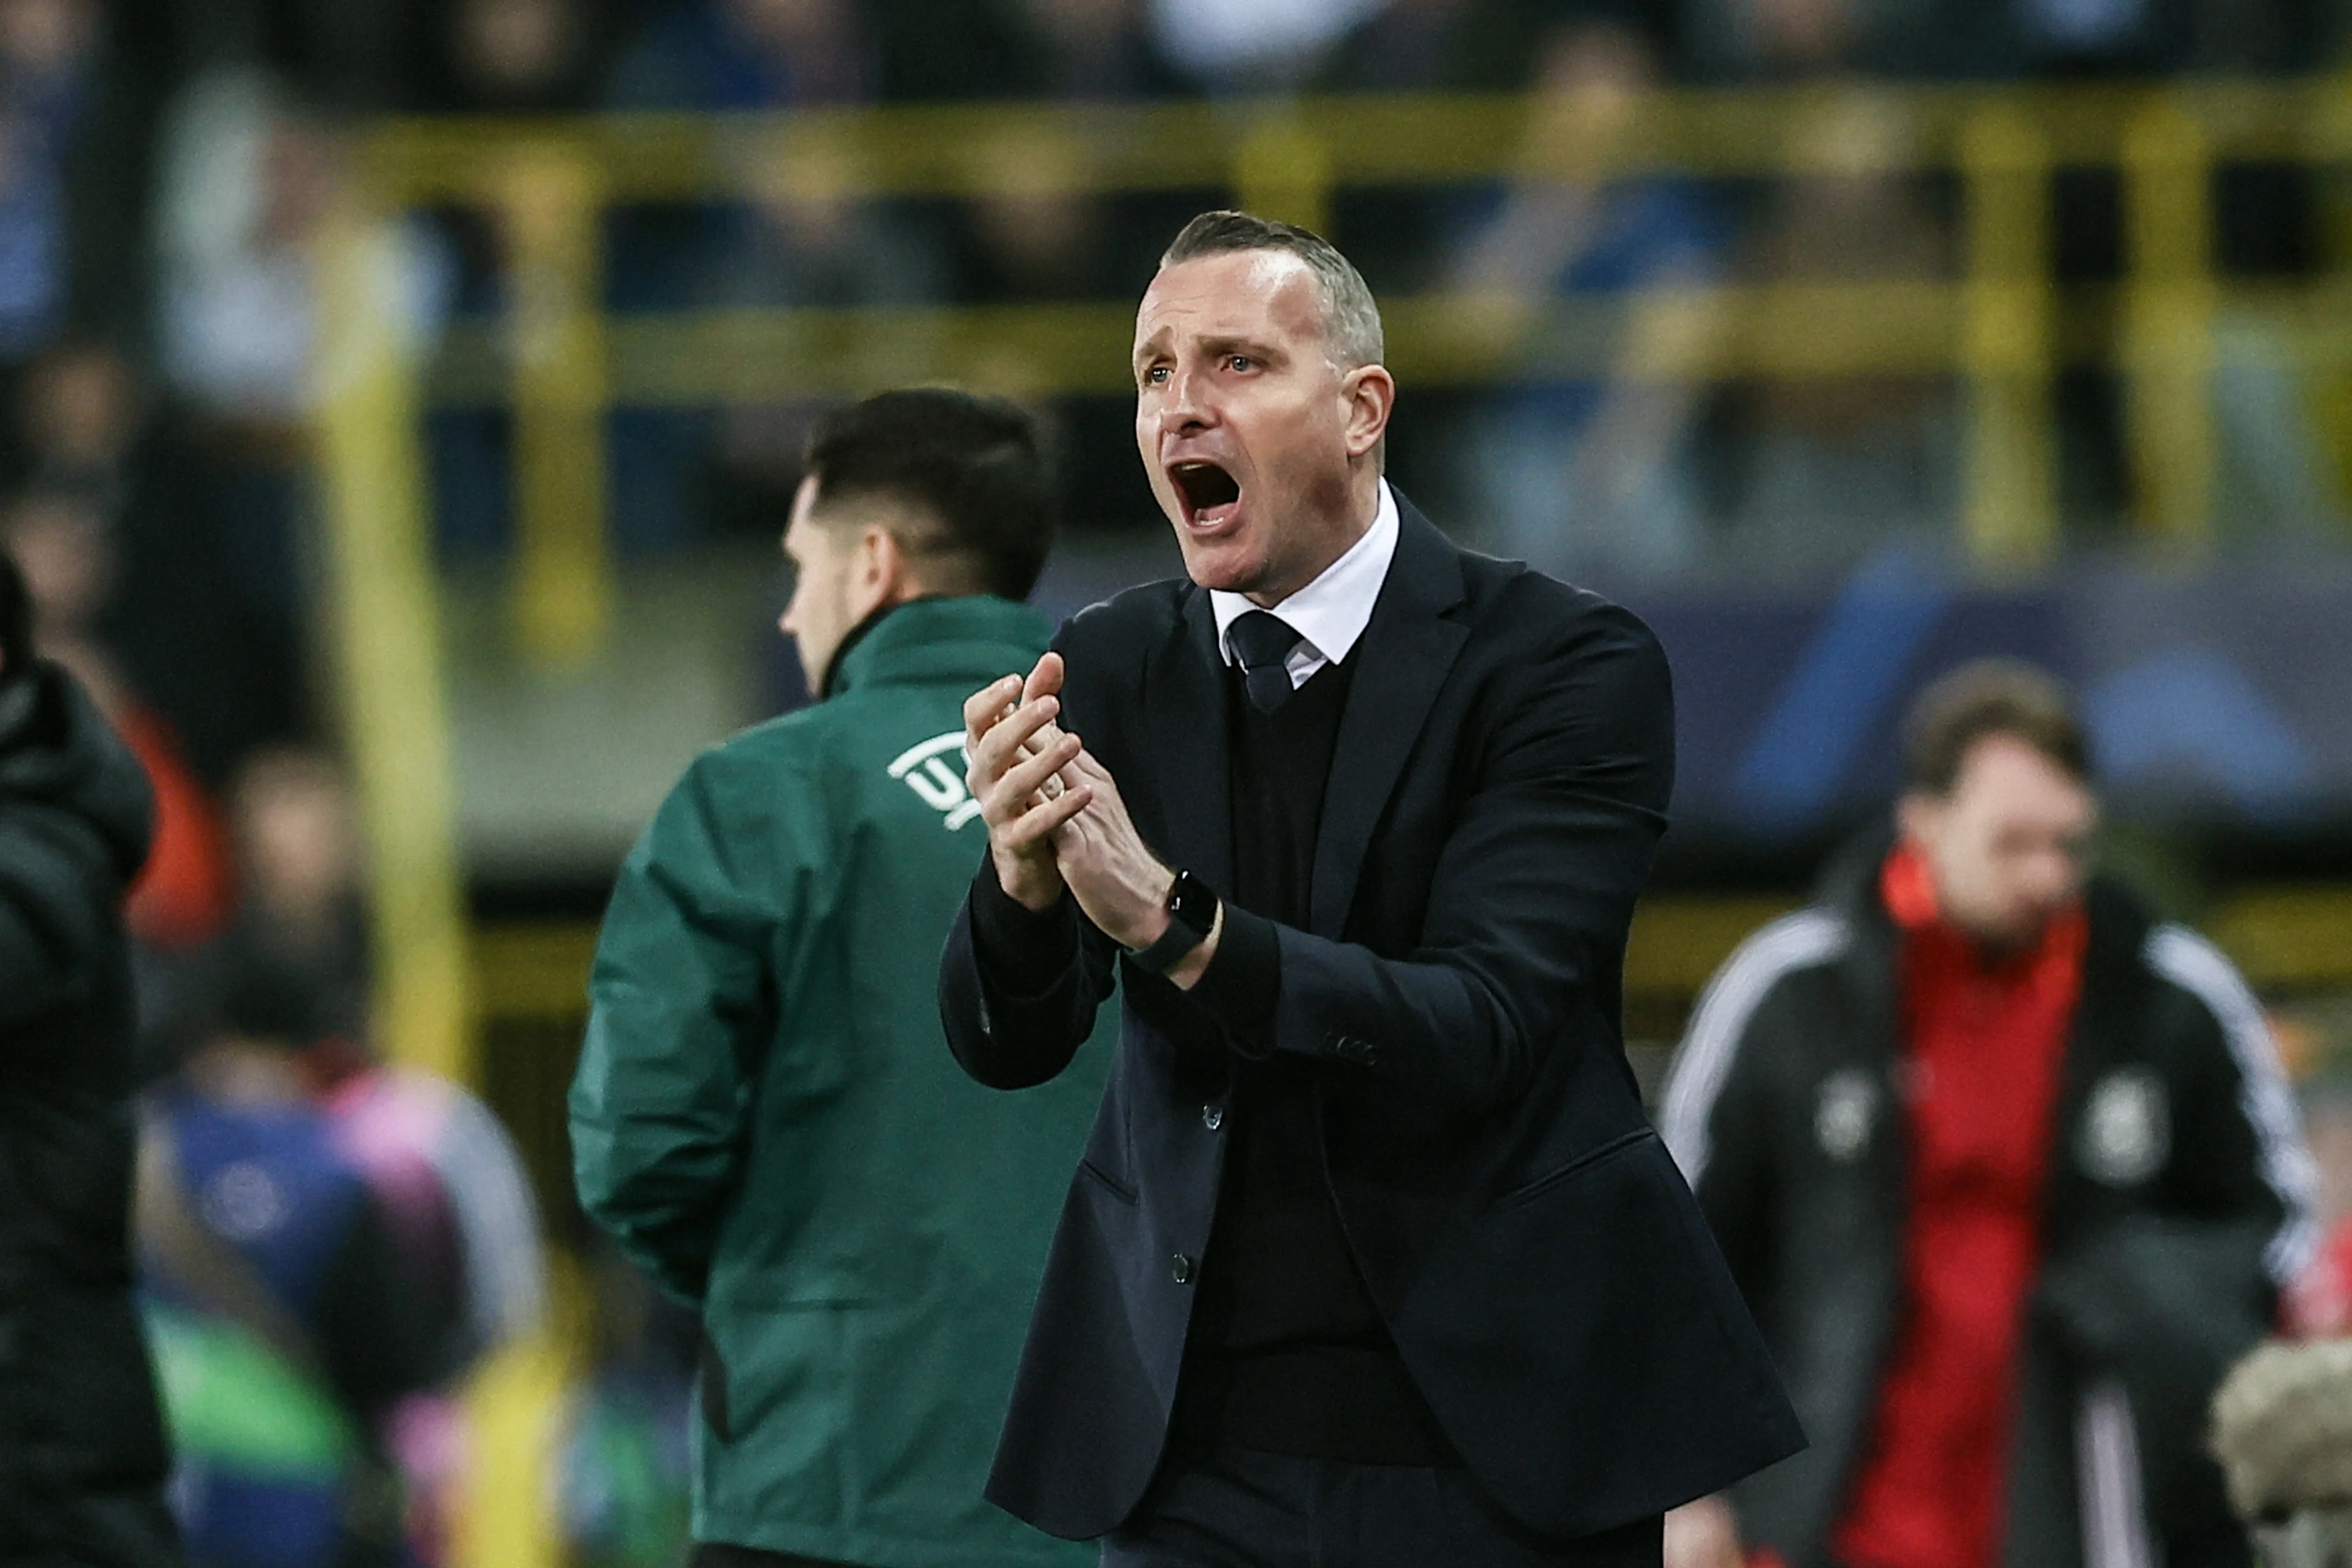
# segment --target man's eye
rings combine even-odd
[[[1228,355],[1228,368],[1237,372],[1245,372],[1255,367],[1255,362],[1250,356],[1242,354]]]
[[[1157,385],[1165,384],[1168,376],[1167,367],[1156,365],[1146,370],[1141,379],[1146,385]]]

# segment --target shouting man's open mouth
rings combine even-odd
[[[1237,511],[1240,496],[1239,483],[1223,467],[1207,460],[1186,460],[1171,465],[1168,472],[1184,505],[1187,525],[1199,531],[1214,531],[1232,520]]]

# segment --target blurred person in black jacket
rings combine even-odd
[[[140,766],[68,675],[31,656],[28,599],[12,562],[0,553],[0,1562],[32,1564],[170,1565],[181,1555],[161,1490],[169,1463],[154,1383],[132,1299],[129,1226],[134,1153],[131,990],[121,902],[148,848],[152,803]]]
[[[1831,868],[1819,903],[1762,928],[1725,963],[1702,997],[1669,1079],[1660,1124],[1769,1340],[1813,1445],[1670,1525],[1668,1563],[1695,1567],[1748,1561],[1820,1568],[2242,1568],[2248,1551],[2203,1446],[2207,1403],[2229,1364],[2261,1339],[2312,1245],[2311,1165],[2261,1006],[2227,958],[2199,934],[2157,919],[2126,886],[2091,870],[2097,802],[2089,781],[2089,746],[2063,689],[2031,667],[1993,660],[1952,671],[1923,693],[1913,711],[1896,834],[1874,836]]]

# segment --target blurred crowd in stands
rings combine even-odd
[[[1401,483],[1485,543],[1604,581],[1835,570],[1892,537],[1949,536],[1963,464],[1958,398],[1947,376],[1778,380],[1737,363],[1737,322],[1651,291],[1700,284],[1952,281],[1961,251],[1956,181],[1914,169],[1921,129],[1869,83],[2316,72],[2339,61],[2352,19],[2341,0],[8,0],[0,6],[0,349],[25,414],[9,445],[20,488],[92,493],[86,467],[114,464],[129,604],[163,549],[134,481],[201,435],[210,483],[168,487],[172,504],[207,509],[206,571],[235,579],[205,604],[284,637],[299,570],[300,431],[314,317],[308,243],[347,173],[354,133],[376,115],[765,110],[971,100],[1145,101],[1291,93],[1530,91],[1538,96],[1518,176],[1475,188],[1342,190],[1331,226],[1381,295],[1473,289],[1507,304],[1479,330],[1530,348],[1505,392],[1424,392],[1393,457]],[[860,200],[858,169],[790,143],[749,142],[740,199],[623,207],[605,226],[604,301],[612,311],[1131,300],[1170,233],[1219,192],[1076,195],[1049,142],[994,195],[961,200]],[[611,524],[625,547],[663,548],[732,529],[772,533],[811,408],[619,409],[611,422]],[[2337,534],[2335,440],[2263,323],[2225,321],[2231,349],[2216,389],[2232,528]],[[1792,81],[1829,86],[1778,176],[1593,174],[1660,88]],[[488,214],[438,209],[404,225],[383,277],[383,300],[425,335],[506,312],[506,237]],[[2217,186],[2221,266],[2232,277],[2309,275],[2329,263],[2323,195],[2303,169],[2231,163]],[[2096,542],[2130,509],[2122,395],[2113,370],[2082,363],[2058,386],[2060,490],[2069,528]],[[435,505],[446,545],[494,552],[510,527],[505,413],[446,409],[432,422]],[[1070,399],[1060,410],[1073,518],[1081,525],[1150,525],[1117,399]],[[2122,275],[2126,226],[2114,170],[2063,169],[2053,203],[2055,281],[2096,289]],[[1570,345],[1526,331],[1543,306],[1583,306]]]

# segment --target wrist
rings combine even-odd
[[[997,883],[1007,897],[1031,913],[1043,913],[1061,901],[1067,890],[1056,866],[1049,860],[1042,866],[1016,858],[1009,866],[1003,858],[992,858]]]
[[[1177,879],[1177,874],[1161,868],[1154,879],[1152,894],[1118,939],[1130,951],[1147,950],[1165,935],[1173,920],[1169,903]]]

